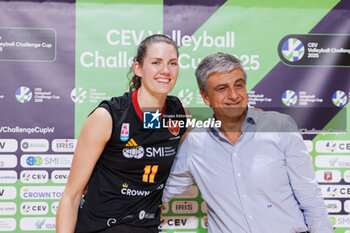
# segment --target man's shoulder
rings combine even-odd
[[[295,123],[293,119],[290,115],[282,113],[275,111],[254,111],[255,117],[256,115],[255,119],[257,120],[256,124],[260,127],[267,128],[267,129],[279,131],[283,129],[286,129],[292,126],[294,127]]]

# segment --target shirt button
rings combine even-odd
[[[248,216],[250,220],[251,218],[252,220],[252,216],[251,215]]]
[[[242,195],[244,199],[245,197],[246,199],[246,195],[245,194]]]
[[[237,173],[237,176],[240,177],[242,175],[239,173]]]
[[[236,156],[237,156],[237,155],[236,151],[233,155]]]

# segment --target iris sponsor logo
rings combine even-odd
[[[22,214],[25,215],[44,215],[48,213],[48,203],[44,202],[23,202],[21,205],[20,209]]]
[[[198,228],[198,223],[199,225],[198,218],[195,216],[164,216],[163,219],[164,220],[162,224],[161,222],[160,228],[163,229],[194,229]]]
[[[48,140],[44,139],[23,139],[21,142],[21,150],[25,152],[44,152],[48,151],[49,147],[49,143]]]
[[[125,195],[126,196],[148,196],[151,192],[152,191],[142,190],[138,190],[132,189],[127,186],[129,185],[125,183],[123,184],[122,185],[121,194]]]
[[[2,154],[0,157],[0,168],[12,168],[16,167],[18,162],[17,161],[17,156],[13,155],[6,154]]]
[[[53,168],[55,167],[70,168],[72,162],[73,156],[74,155],[63,154],[59,155],[53,154],[44,154],[39,156],[31,155],[25,155],[27,154],[21,156],[21,166],[26,168],[31,167]]]
[[[65,186],[22,186],[20,190],[20,194],[22,199],[60,199],[61,197]]]
[[[32,231],[30,232],[41,230],[49,231],[52,230],[52,231],[56,230],[55,219],[55,217],[44,217],[46,218],[40,217],[24,217],[20,219],[20,229],[24,231]]]
[[[143,128],[146,129],[160,129],[161,124],[160,121],[161,114],[158,109],[156,112],[152,112],[146,111],[143,113]]]
[[[0,152],[16,152],[18,148],[18,144],[17,140],[13,139],[0,139]]]
[[[299,40],[295,38],[288,38],[283,44],[281,50],[283,57],[287,60],[291,62],[295,62],[300,60],[303,56],[305,51],[305,48],[302,42]]]
[[[0,205],[0,215],[15,215],[17,210],[17,204],[13,202],[1,202]]]
[[[5,171],[0,171],[0,183],[15,183],[17,180],[17,172],[12,170],[7,170]]]
[[[11,200],[16,198],[17,194],[17,189],[15,187],[11,186],[0,186],[0,200]]]
[[[51,174],[51,179],[53,183],[67,183],[67,182],[69,175],[69,170],[54,170]]]
[[[48,180],[48,172],[43,170],[23,170],[20,175],[20,179],[22,183],[46,183]]]
[[[16,91],[15,95],[18,102],[23,103],[27,103],[31,100],[32,96],[32,92],[29,88],[25,86],[20,86],[22,87],[19,87]]]
[[[52,142],[52,150],[55,152],[74,152],[76,147],[77,140],[75,139],[54,139]]]
[[[176,201],[172,203],[172,212],[177,214],[184,213],[197,213],[198,211],[198,203],[195,201]]]
[[[282,95],[282,103],[287,106],[291,106],[295,105],[297,101],[297,97],[296,93],[292,90],[286,90]]]
[[[332,97],[332,101],[335,106],[339,107],[343,107],[345,105],[347,101],[347,97],[346,93],[340,90],[337,90],[337,91],[333,93]]]

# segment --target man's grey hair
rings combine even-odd
[[[204,93],[208,93],[208,88],[207,81],[211,73],[229,72],[234,69],[241,69],[244,75],[245,82],[247,79],[247,75],[239,59],[232,55],[219,52],[214,54],[209,55],[202,60],[199,64],[197,68],[195,73],[197,80],[198,85],[200,90],[204,92]]]

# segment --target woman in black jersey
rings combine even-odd
[[[103,101],[88,117],[81,131],[75,152],[67,185],[61,199],[56,219],[57,233],[93,233],[98,232],[139,233],[158,232],[161,210],[161,196],[174,159],[179,141],[186,129],[179,127],[179,121],[186,121],[184,108],[178,98],[167,95],[173,88],[177,79],[179,67],[177,46],[172,39],[163,35],[154,35],[147,38],[139,45],[133,66],[134,76],[130,83],[130,91],[119,97],[115,97],[108,101]],[[83,192],[87,186],[87,190],[82,199]]]

